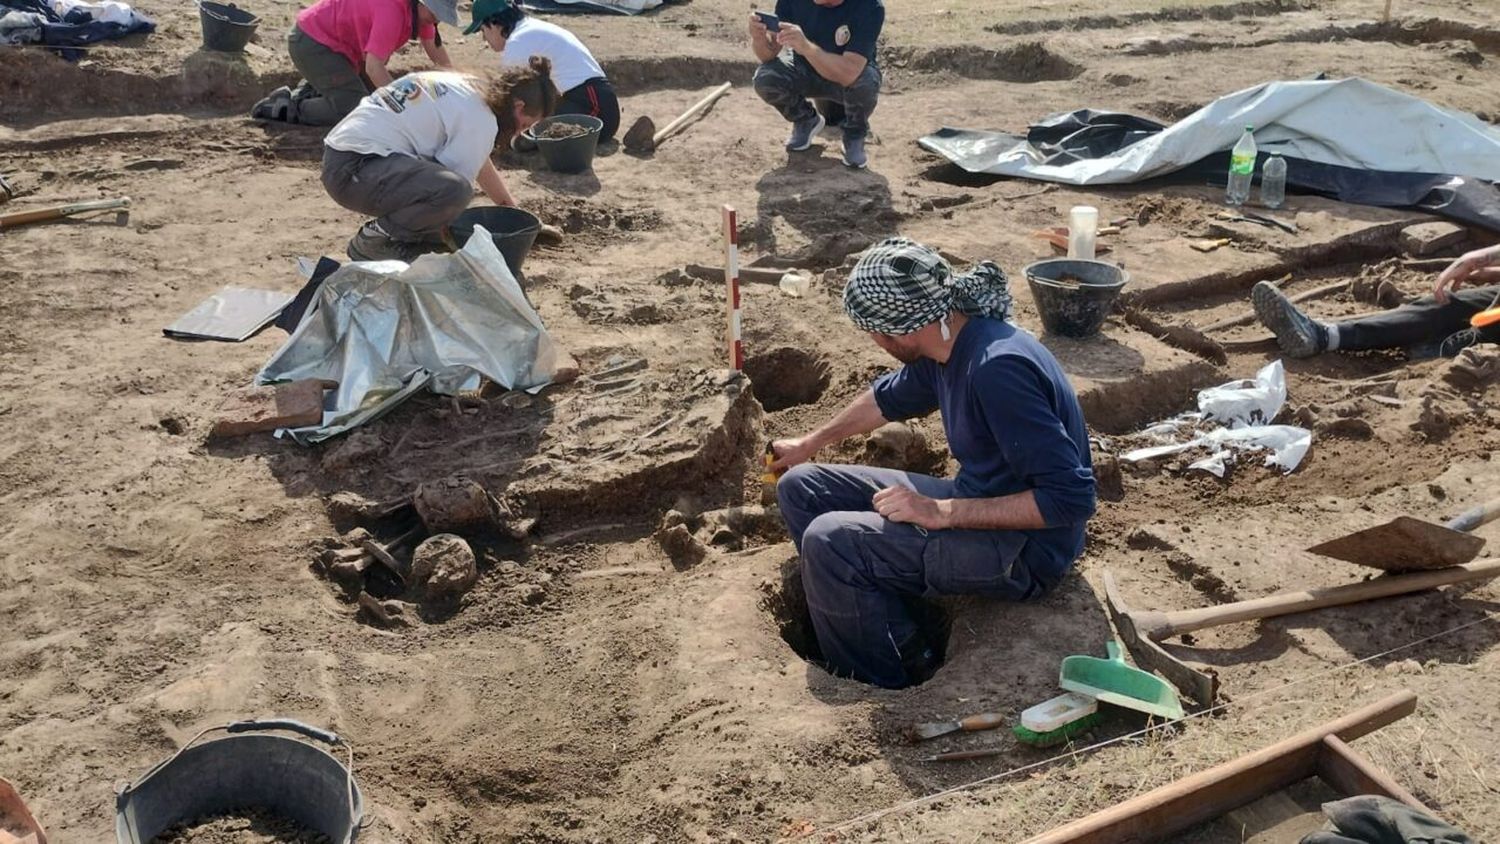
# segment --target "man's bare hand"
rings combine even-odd
[[[811,442],[809,438],[798,438],[777,440],[772,443],[772,448],[775,459],[769,468],[778,474],[800,464],[810,461],[819,449],[816,444]]]
[[[748,34],[753,42],[763,43],[767,40],[768,30],[766,26],[756,14],[752,13],[749,18]]]
[[[1493,268],[1500,263],[1500,245],[1471,251],[1456,260],[1440,274],[1433,287],[1433,295],[1440,304],[1446,304],[1450,299],[1451,291],[1456,290],[1466,281],[1481,279],[1489,280],[1497,274]]]
[[[775,41],[778,46],[792,49],[795,53],[804,54],[812,47],[801,27],[795,24],[781,22]]]
[[[939,530],[948,528],[951,517],[951,501],[930,498],[905,487],[893,486],[882,489],[872,498],[876,510],[884,517],[892,521],[912,524],[928,530]]]

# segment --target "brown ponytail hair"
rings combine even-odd
[[[517,131],[514,108],[516,101],[523,103],[523,111],[529,116],[540,118],[549,116],[554,112],[560,95],[551,78],[551,61],[543,56],[531,56],[526,68],[513,67],[505,69],[493,77],[486,87],[484,96],[486,103],[496,116],[499,127],[497,144],[506,146]]]

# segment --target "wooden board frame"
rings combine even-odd
[[[1270,746],[1177,781],[1029,839],[1025,844],[1124,844],[1161,840],[1307,778],[1317,776],[1344,794],[1380,794],[1430,813],[1415,797],[1345,743],[1375,731],[1416,711],[1416,694],[1404,690],[1325,724],[1301,732]]]

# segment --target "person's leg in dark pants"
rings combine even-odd
[[[286,118],[289,122],[319,126],[333,126],[357,106],[361,99],[372,92],[359,71],[347,58],[309,36],[294,26],[288,36],[288,51],[294,65],[305,80],[291,95],[292,106]]]
[[[1292,357],[1302,358],[1334,350],[1357,351],[1389,349],[1440,348],[1440,354],[1452,355],[1473,342],[1500,342],[1500,325],[1471,330],[1469,321],[1473,315],[1491,306],[1500,295],[1500,287],[1461,288],[1453,292],[1448,303],[1440,304],[1431,295],[1387,311],[1336,323],[1326,323],[1311,319],[1273,285],[1261,281],[1252,290],[1252,302],[1258,319],[1272,331],[1283,350]]]
[[[1337,334],[1336,339],[1330,338],[1330,347],[1350,351],[1412,347],[1441,343],[1454,334],[1470,329],[1470,317],[1489,308],[1500,296],[1500,286],[1474,288],[1461,288],[1451,293],[1450,300],[1445,304],[1439,304],[1434,297],[1427,296],[1385,312],[1334,324],[1332,328]],[[1476,330],[1474,342],[1500,342],[1500,325]]]
[[[603,124],[599,139],[601,143],[612,140],[617,132],[620,121],[620,114],[618,98],[608,80],[603,78],[595,78],[576,86],[563,94],[556,109],[556,114],[585,114],[599,118]]]
[[[801,555],[803,585],[819,646],[833,673],[895,689],[925,680],[936,666],[932,645],[912,612],[911,598],[972,593],[1014,600],[1035,599],[1047,589],[1016,561],[1027,539],[1020,531],[931,531],[887,520],[873,510],[873,494],[886,486],[903,485],[935,498],[951,495],[952,481],[897,471],[854,466],[803,465],[790,470],[778,484],[778,496],[784,518]]]
[[[808,98],[816,74],[807,66],[783,55],[758,66],[752,80],[753,87],[759,97],[779,112],[788,122],[795,123],[806,120],[816,113]]]

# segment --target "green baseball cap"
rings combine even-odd
[[[478,32],[486,19],[503,11],[511,6],[510,0],[474,0],[472,8],[472,23],[463,30],[464,34],[472,34]]]

